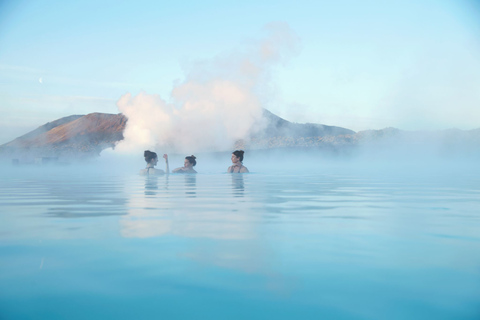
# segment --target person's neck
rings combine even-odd
[[[235,163],[234,162],[233,166],[243,166],[242,162],[240,161],[239,161]]]
[[[153,168],[154,166],[154,164],[150,163],[148,163],[146,168]]]

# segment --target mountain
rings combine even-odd
[[[265,109],[263,111],[263,116],[266,121],[267,125],[264,131],[259,135],[253,137],[255,138],[290,137],[295,138],[308,137],[330,136],[347,135],[353,135],[355,132],[346,128],[309,123],[304,124],[294,123],[288,121],[276,115]]]
[[[123,139],[123,131],[127,122],[127,118],[121,114],[113,114],[94,113],[86,115],[75,115],[59,119],[44,125],[10,142],[0,146],[0,154],[11,157],[32,159],[38,157],[88,157],[98,155],[103,149],[107,148],[114,147],[117,142]]]
[[[73,121],[77,119],[82,117],[82,115],[71,115],[48,123],[22,136],[17,138],[11,142],[5,145],[11,144],[16,145],[17,143],[21,143],[21,141],[27,141],[47,132],[52,129],[56,127]]]
[[[123,133],[128,119],[121,114],[113,114],[93,113],[86,115],[73,115],[50,122],[10,142],[0,146],[0,155],[6,156],[10,158],[31,159],[45,157],[67,157],[84,158],[99,155],[103,149],[114,147],[116,143],[123,139]],[[289,138],[300,139],[306,137],[320,137],[340,135],[351,135],[356,132],[345,128],[315,124],[303,124],[293,123],[279,117],[264,108],[262,123],[265,123],[265,129],[251,138],[250,148],[263,148],[263,141],[271,141],[277,139],[285,139]]]
[[[312,148],[319,147],[338,148],[353,144],[355,133],[354,131],[341,127],[310,123],[303,124],[290,122],[264,109],[263,115],[266,125],[263,131],[254,135],[247,141],[238,141],[235,148],[244,149],[265,149],[291,147],[303,147]]]
[[[368,130],[356,132],[345,128],[312,123],[302,124],[290,122],[264,109],[263,114],[263,130],[253,135],[246,141],[238,141],[235,147],[249,150],[256,149],[289,148],[304,148],[348,152],[358,149],[374,154],[396,150],[398,154],[402,153],[411,154],[428,150],[447,155],[455,154],[460,155],[480,153],[480,129],[466,131],[455,129],[439,131],[405,131],[394,128],[387,128],[379,130]],[[123,140],[123,132],[127,123],[127,118],[121,114],[92,113],[87,115],[73,115],[50,122],[10,142],[0,146],[0,156],[12,159],[16,158],[23,162],[31,162],[35,159],[42,158],[86,158],[99,155],[102,150],[114,147],[119,141]]]

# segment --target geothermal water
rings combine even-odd
[[[480,173],[474,164],[411,165],[332,163],[313,158],[310,162],[285,164],[269,170],[251,162],[244,162],[253,173],[241,175],[221,173],[228,163],[217,170],[197,165],[198,174],[143,177],[136,174],[137,170],[113,170],[113,166],[71,167],[26,167],[8,168],[1,172],[0,189],[0,319],[421,319],[477,319],[480,315]]]

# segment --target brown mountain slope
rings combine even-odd
[[[83,116],[75,116],[63,118],[58,120],[72,120],[70,121],[59,121],[63,124],[53,126],[49,131],[43,131],[48,124],[39,128],[0,147],[0,153],[18,157],[26,156],[31,157],[74,156],[87,156],[98,155],[104,148],[113,147],[115,143],[123,139],[123,131],[127,121],[126,117],[121,114],[114,115],[114,114],[93,113]]]
[[[70,116],[64,117],[51,122],[49,122],[28,133],[17,138],[12,141],[1,146],[0,147],[17,146],[22,146],[23,142],[34,139],[39,136],[58,126],[64,125],[77,119],[83,117],[83,115],[72,115]]]
[[[64,125],[58,126],[34,139],[32,143],[40,146],[52,144],[57,145],[70,142],[81,143],[82,141],[86,144],[91,143],[100,143],[113,144],[118,141],[123,139],[123,131],[127,121],[126,117],[120,114],[115,115],[98,113],[92,113]]]

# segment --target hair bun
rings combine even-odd
[[[191,155],[191,158],[195,159],[197,158],[193,155]]]

